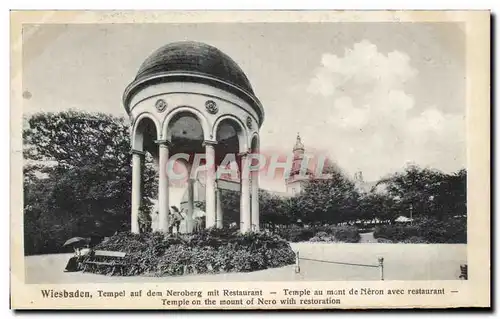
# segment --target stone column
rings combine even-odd
[[[252,230],[254,231],[258,231],[260,230],[260,226],[259,203],[259,183],[258,179],[259,179],[258,171],[252,171],[251,174],[251,193],[252,191],[251,198],[251,216]]]
[[[223,214],[221,198],[221,190],[217,188],[216,189],[216,227],[219,228],[223,228]]]
[[[188,180],[188,203],[187,207],[188,209],[186,223],[187,232],[192,234],[193,230],[193,225],[194,205],[194,180],[190,178]]]
[[[154,141],[159,145],[159,171],[158,194],[158,213],[159,225],[158,230],[165,233],[168,232],[169,226],[169,185],[167,171],[167,165],[169,157],[169,149],[170,145],[169,141],[165,140],[158,140]]]
[[[205,195],[206,203],[206,228],[208,228],[216,226],[216,209],[215,178],[215,149],[216,141],[210,141],[206,140],[204,143],[206,155],[206,164],[207,162],[206,170],[206,197]]]
[[[139,233],[139,212],[141,207],[142,197],[142,164],[144,156],[144,152],[135,150],[132,150],[132,181],[131,204],[131,233]]]
[[[240,231],[243,233],[247,232],[251,230],[251,224],[250,201],[250,181],[248,172],[247,153],[248,152],[240,153],[241,163],[241,177],[240,212]]]

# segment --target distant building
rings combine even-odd
[[[306,183],[314,176],[308,167],[304,168],[305,172],[301,172],[302,163],[304,158],[305,148],[302,142],[299,134],[297,134],[296,142],[293,148],[293,154],[294,156],[291,169],[290,174],[286,179],[286,192],[287,196],[295,196],[299,194],[304,188]]]
[[[358,190],[359,191],[363,193],[369,193],[373,191],[377,188],[377,182],[372,182],[366,181],[364,180],[362,171],[359,171],[354,174],[354,182],[355,186]]]

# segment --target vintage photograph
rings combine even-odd
[[[467,280],[467,228],[465,114],[465,48],[463,24],[451,23],[306,23],[243,24],[25,25],[23,29],[23,66],[24,244],[27,283],[50,283],[155,281],[432,280]]]
[[[489,269],[482,254],[489,246],[489,232],[470,225],[484,225],[487,215],[479,189],[487,176],[477,171],[485,164],[478,149],[485,126],[474,126],[478,135],[472,138],[471,118],[481,124],[480,112],[488,106],[475,99],[485,71],[471,72],[471,38],[479,14],[426,15],[367,13],[350,19],[345,12],[316,20],[275,14],[276,20],[238,13],[232,16],[196,13],[181,20],[182,15],[126,15],[91,12],[79,15],[53,13],[19,23],[21,34],[13,44],[19,54],[19,67],[13,77],[20,129],[13,146],[14,175],[19,173],[18,211],[12,221],[16,292],[40,307],[72,305],[78,300],[102,305],[131,307],[131,299],[150,307],[209,307],[220,308],[257,307],[349,307],[366,296],[361,306],[377,306],[389,300],[410,306],[485,302],[478,285],[484,281],[478,263]],[[474,55],[474,63],[480,64],[482,55]]]

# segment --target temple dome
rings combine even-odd
[[[140,67],[135,80],[166,72],[185,71],[199,73],[217,78],[226,81],[243,89],[253,94],[253,90],[247,77],[238,65],[227,55],[218,49],[212,46],[203,43],[186,41],[187,42],[177,42],[168,44],[158,49],[147,58]]]
[[[174,81],[180,80],[204,83],[218,87],[231,92],[248,102],[257,112],[262,121],[263,113],[262,107],[256,97],[252,87],[248,79],[238,64],[227,55],[215,47],[199,42],[184,41],[171,43],[161,47],[152,53],[141,65],[134,80],[129,86],[125,92],[124,97],[124,104],[128,111],[128,102],[134,90],[147,82],[156,81]]]

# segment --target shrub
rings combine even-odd
[[[416,224],[419,229],[419,235],[423,237],[428,241],[434,243],[467,243],[467,218],[451,218],[447,220],[443,220],[423,219]]]
[[[375,227],[374,234],[374,238],[382,238],[389,239],[393,241],[398,242],[407,239],[407,238],[419,236],[417,227],[408,225],[402,225],[398,224],[396,225],[383,225]]]
[[[327,234],[329,233],[322,231],[320,231],[316,233],[315,237],[323,238],[330,237],[331,237],[331,234]]]
[[[377,242],[380,243],[393,243],[393,241],[385,238],[377,238]]]
[[[358,228],[354,226],[343,226],[327,225],[322,226],[318,226],[314,227],[315,234],[316,234],[313,241],[326,241],[335,242],[352,243],[356,243],[360,241],[360,236]]]
[[[277,230],[277,234],[283,238],[291,242],[294,242],[307,241],[313,237],[314,233],[313,229],[305,228],[294,225],[285,228],[282,228]]]
[[[294,225],[286,228],[277,229],[277,233],[283,238],[292,242],[306,241],[321,242],[333,242],[356,243],[361,239],[357,227],[353,226],[338,226],[330,225],[316,226],[309,228],[304,228]]]
[[[358,230],[357,227],[351,226],[340,226],[332,229],[333,236],[334,236],[337,241],[347,243],[355,243],[359,242],[360,238],[360,235]]]
[[[428,242],[425,238],[416,236],[413,236],[407,239],[402,240],[401,243],[416,244],[427,244]]]
[[[337,242],[335,238],[333,236],[329,236],[323,237],[315,236],[308,241],[313,242]]]
[[[376,227],[374,233],[374,238],[380,238],[389,239],[394,242],[415,243],[466,243],[467,241],[466,218],[461,218],[457,219],[453,218],[453,219],[444,220],[424,219],[417,221],[412,225],[385,225]]]
[[[126,232],[117,234],[96,246],[96,249],[121,251],[127,253],[125,260],[126,264],[125,275],[138,275],[145,274],[157,276],[174,275],[181,275],[191,273],[230,272],[234,271],[245,272],[284,266],[294,263],[295,255],[288,243],[276,235],[266,233],[254,232],[243,234],[233,230],[225,229],[208,229],[199,233],[174,235],[158,233],[152,233],[134,234]],[[91,269],[90,271],[105,274],[110,274],[110,269]]]
[[[336,241],[334,236],[323,231],[318,231],[315,236],[310,239],[309,241],[314,242],[334,242]]]

